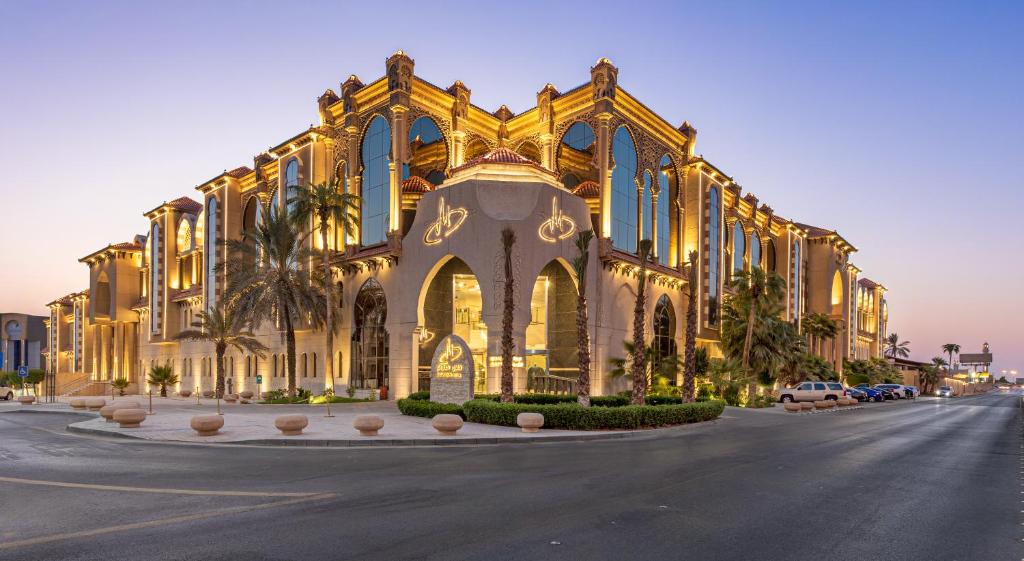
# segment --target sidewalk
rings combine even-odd
[[[459,444],[490,444],[524,442],[576,441],[620,438],[645,431],[594,431],[542,430],[537,433],[524,433],[518,428],[466,423],[456,436],[441,436],[431,425],[431,419],[401,415],[393,401],[332,404],[331,411],[334,417],[326,418],[326,406],[292,405],[228,404],[220,402],[225,423],[218,436],[200,437],[188,425],[194,415],[216,414],[216,400],[204,399],[197,405],[196,400],[177,397],[153,398],[153,413],[137,429],[121,429],[117,423],[108,422],[96,413],[71,409],[66,402],[25,406],[15,402],[0,402],[0,413],[17,411],[34,412],[76,412],[96,418],[69,423],[68,430],[75,433],[174,442],[293,446],[405,446]],[[287,414],[306,415],[310,423],[301,436],[283,436],[274,426],[274,418]],[[378,436],[371,437],[361,436],[352,426],[355,416],[368,414],[380,416],[385,422]],[[148,411],[148,398],[144,396],[124,396],[112,401],[137,401]]]

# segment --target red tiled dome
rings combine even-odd
[[[539,164],[521,155],[506,147],[499,147],[460,166],[451,170],[452,174],[471,167],[482,164],[502,164],[525,165],[533,167],[549,174],[554,173]]]
[[[418,176],[412,176],[402,182],[402,193],[421,194],[435,190],[435,186],[431,183],[423,178]]]
[[[599,198],[600,194],[600,187],[595,181],[584,181],[573,188],[572,193],[585,199],[594,198]]]

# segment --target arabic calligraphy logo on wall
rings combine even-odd
[[[538,230],[539,237],[543,240],[551,243],[567,239],[575,233],[576,229],[576,224],[573,219],[563,213],[558,205],[558,199],[556,195],[552,200],[551,217],[544,221],[540,226]]]
[[[456,232],[465,221],[468,216],[468,211],[464,208],[452,208],[446,204],[444,197],[439,197],[438,208],[438,216],[436,220],[427,226],[424,236],[424,243],[427,245],[435,245],[439,243]]]

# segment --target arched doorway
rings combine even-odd
[[[579,373],[578,362],[578,334],[576,324],[576,307],[578,294],[574,279],[561,261],[553,260],[542,269],[534,284],[530,302],[531,319],[525,333],[525,345],[524,360],[527,371],[527,391],[550,393],[574,393]]]
[[[354,304],[353,331],[351,341],[351,368],[349,385],[356,389],[376,389],[389,385],[389,337],[385,325],[387,314],[387,305],[383,288],[376,280],[370,279],[361,287]]]
[[[663,294],[656,303],[653,316],[652,345],[656,362],[677,354],[677,344],[675,339],[676,325],[674,309],[668,296]]]
[[[426,288],[420,299],[420,315],[422,322],[419,338],[418,361],[418,391],[429,391],[431,364],[437,346],[448,334],[454,334],[466,341],[474,357],[475,393],[487,392],[487,327],[483,320],[483,305],[481,288],[476,276],[467,264],[459,258],[452,257],[443,263],[426,283]]]

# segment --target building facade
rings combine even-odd
[[[515,389],[570,388],[577,374],[575,312],[578,289],[571,269],[576,231],[595,230],[587,285],[594,394],[625,390],[627,382],[608,378],[610,358],[624,356],[623,341],[630,338],[639,267],[638,240],[653,241],[644,335],[660,354],[672,354],[683,346],[688,290],[696,290],[698,343],[718,355],[719,310],[734,272],[759,267],[783,277],[787,292],[786,319],[797,322],[808,312],[827,314],[841,326],[833,344],[816,349],[841,369],[843,358],[856,357],[869,334],[877,335],[864,351],[879,357],[885,292],[874,292],[874,308],[862,308],[862,280],[849,257],[857,250],[833,230],[796,222],[780,215],[695,151],[698,131],[689,124],[671,125],[618,85],[618,69],[605,58],[590,69],[590,81],[563,93],[549,83],[538,92],[535,107],[516,115],[504,105],[492,113],[472,104],[472,91],[460,81],[442,89],[415,75],[413,60],[400,50],[386,60],[384,76],[365,85],[356,75],[318,97],[319,122],[254,158],[252,165],[229,170],[199,185],[194,198],[182,197],[148,210],[146,235],[87,254],[81,261],[89,267],[89,289],[51,302],[51,369],[86,369],[96,381],[123,376],[135,381],[154,364],[170,364],[188,388],[210,389],[215,382],[213,346],[174,338],[204,309],[223,304],[228,279],[219,264],[228,258],[226,240],[240,240],[269,213],[288,214],[296,186],[337,181],[340,188],[361,197],[355,229],[332,228],[328,243],[336,292],[334,356],[326,356],[323,330],[297,330],[297,376],[299,385],[318,392],[334,383],[368,391],[386,386],[397,398],[428,387],[431,359],[440,340],[453,332],[468,342],[477,366],[476,391],[496,392],[499,384],[503,278],[501,231],[509,227],[518,235],[513,254],[516,310],[513,318]],[[224,365],[229,390],[255,389],[256,375],[262,376],[262,390],[286,386],[284,340],[276,325],[263,324],[255,333],[271,350],[262,358],[229,351]],[[688,286],[685,266],[691,251],[697,253],[698,286]],[[336,380],[323,379],[327,360],[333,362]],[[310,236],[310,247],[320,249],[319,236]]]
[[[0,313],[0,371],[16,371],[22,366],[26,366],[31,369],[44,369],[44,354],[46,350],[46,342],[47,328],[45,324],[46,317],[15,313]]]

